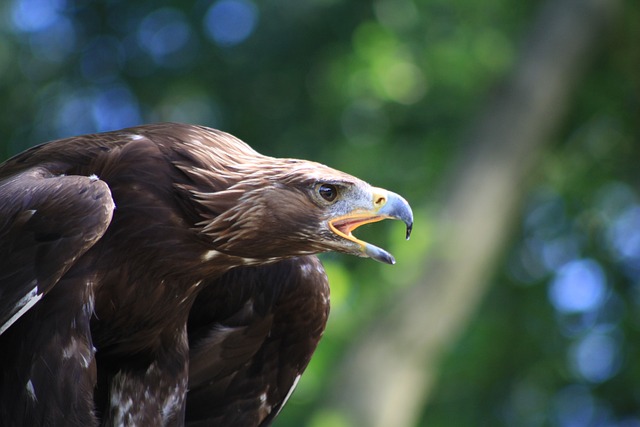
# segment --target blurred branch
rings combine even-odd
[[[492,96],[483,114],[470,130],[466,152],[462,153],[451,175],[438,224],[437,251],[425,265],[421,281],[397,298],[394,305],[373,322],[354,343],[335,375],[329,405],[348,415],[355,426],[414,426],[436,380],[437,365],[443,351],[457,336],[485,291],[489,275],[517,215],[527,181],[553,131],[557,128],[571,100],[571,93],[579,79],[587,70],[587,62],[605,28],[611,24],[620,2],[616,0],[548,0],[542,7],[522,47],[520,56],[511,74]]]

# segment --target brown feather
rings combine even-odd
[[[136,421],[139,425],[183,424],[186,404],[188,420],[196,425],[266,425],[273,419],[308,362],[323,332],[328,312],[328,285],[319,261],[310,254],[333,250],[362,255],[362,246],[331,231],[328,221],[354,211],[371,209],[372,187],[358,179],[315,162],[264,156],[229,134],[205,127],[165,123],[58,140],[29,150],[0,165],[0,237],[5,249],[0,280],[0,322],[12,321],[0,338],[0,425],[24,424],[109,425]],[[316,191],[321,182],[337,186],[341,193],[334,203],[324,200]],[[187,396],[187,380],[193,389]]]

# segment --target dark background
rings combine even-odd
[[[374,426],[640,426],[640,3],[634,0],[389,0],[367,1],[327,0],[102,1],[60,0],[4,0],[0,5],[0,158],[4,159],[28,147],[52,139],[158,121],[201,123],[233,133],[267,155],[317,160],[404,195],[416,209],[414,238],[404,243],[401,224],[376,224],[357,234],[392,250],[399,263],[394,267],[341,255],[322,255],[332,283],[332,314],[325,337],[307,372],[275,425],[321,427]]]

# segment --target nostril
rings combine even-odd
[[[377,198],[374,203],[375,203],[375,206],[381,206],[385,204],[386,202],[386,198],[382,196],[381,196]]]

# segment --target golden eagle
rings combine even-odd
[[[393,263],[393,257],[384,250],[356,238],[351,233],[357,226],[391,217],[406,222],[408,239],[413,220],[409,204],[400,196],[323,165],[307,161],[266,157],[227,133],[200,126],[166,123],[57,140],[28,150],[0,164],[0,426],[116,426],[266,426],[276,417],[307,365],[325,327],[329,309],[329,288],[323,268],[314,253],[336,251]]]

